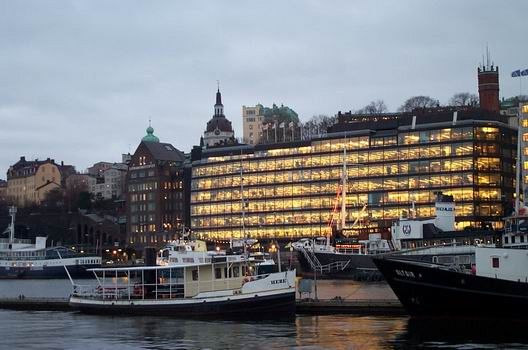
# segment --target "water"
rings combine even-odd
[[[217,349],[407,349],[411,348],[440,349],[528,349],[528,335],[525,322],[486,320],[418,319],[401,316],[396,317],[340,315],[313,316],[299,315],[291,322],[253,321],[203,321],[151,316],[147,317],[125,317],[94,316],[71,312],[23,311],[0,310],[0,349]],[[71,290],[69,280],[34,281],[0,281],[0,297],[15,297],[22,293],[28,297],[66,297]],[[353,282],[327,281],[320,284],[321,292],[325,296],[339,295],[349,298],[362,298],[364,294],[378,295],[384,298],[391,295],[386,286],[382,284],[363,285]]]

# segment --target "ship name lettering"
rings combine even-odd
[[[277,280],[273,280],[272,279],[271,284],[279,284],[288,282],[285,280],[287,279],[281,279]]]
[[[413,272],[411,271],[402,270],[396,269],[398,270],[395,270],[396,275],[403,277],[416,278]]]

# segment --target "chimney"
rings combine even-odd
[[[64,161],[61,161],[61,166],[64,166]]]
[[[478,86],[480,103],[480,107],[485,110],[495,113],[499,113],[500,109],[499,96],[499,75],[498,66],[491,65],[491,66],[486,64],[478,68]]]
[[[25,156],[21,156],[20,159],[20,161],[25,162],[26,161]]]

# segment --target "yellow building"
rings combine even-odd
[[[263,119],[264,121],[263,110],[263,105],[258,104],[254,107],[248,107],[244,106],[242,107],[243,129],[243,142],[250,145],[254,145],[258,144],[262,135]]]
[[[10,167],[7,173],[7,199],[15,205],[19,207],[25,207],[34,204],[38,205],[45,197],[48,192],[55,188],[60,188],[63,178],[61,171],[64,166],[56,164],[52,159],[28,161],[22,156],[19,161]],[[70,170],[71,166],[65,166]]]

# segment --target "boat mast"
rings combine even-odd
[[[522,104],[523,103],[519,102],[518,119],[518,125],[517,146],[517,150],[516,173],[516,187],[515,210],[515,215],[519,215],[520,203],[520,189],[521,175],[520,177],[521,161],[522,156],[521,153],[521,134]]]
[[[17,210],[18,209],[14,206],[12,206],[9,210],[10,215],[11,215],[10,234],[9,239],[9,243],[12,244],[14,243],[15,225],[15,218]]]
[[[241,149],[240,162],[240,185],[241,197],[242,225],[242,233],[244,254],[245,258],[247,256],[246,251],[246,243],[245,222],[245,209],[244,188],[243,169],[242,154],[243,156],[242,151]]]
[[[342,199],[341,208],[341,230],[345,229],[346,225],[346,203],[347,185],[348,181],[347,166],[346,142],[346,135],[345,137],[345,143],[343,153],[343,160],[342,181],[342,185],[341,201]]]

